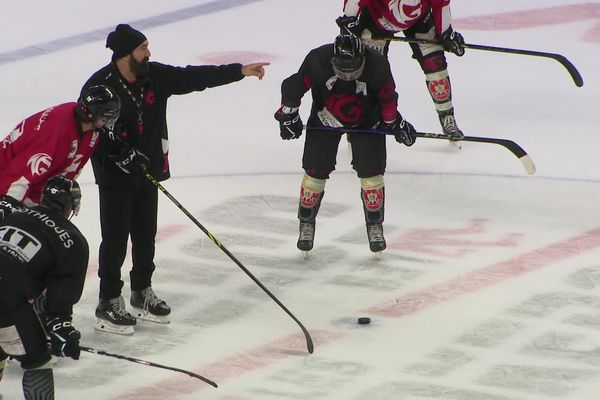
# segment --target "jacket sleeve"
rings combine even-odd
[[[205,89],[224,85],[238,81],[244,78],[242,71],[242,64],[237,63],[225,65],[212,65],[194,66],[178,67],[154,62],[150,65],[154,70],[155,84],[161,87],[167,95],[177,94],[177,95],[190,93],[194,91],[201,91]]]
[[[57,316],[70,316],[73,312],[73,305],[77,303],[81,297],[83,290],[86,273],[89,259],[89,249],[87,241],[76,228],[68,230],[72,238],[72,242],[65,241],[59,244],[60,249],[55,268],[50,271],[47,276],[46,303],[46,312],[49,318]],[[69,248],[64,247],[68,244]]]
[[[308,54],[297,72],[284,80],[281,86],[281,93],[282,97],[281,104],[290,107],[300,107],[302,96],[312,88],[314,77],[317,76],[317,70],[319,67],[316,55],[314,50]]]
[[[430,6],[432,11],[434,22],[435,27],[436,35],[441,36],[443,32],[449,28],[451,24],[450,0],[430,0]]]

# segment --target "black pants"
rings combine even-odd
[[[47,344],[45,331],[40,322],[32,306],[28,301],[23,292],[19,290],[18,284],[4,276],[0,278],[0,328],[6,328],[14,325],[19,335],[26,354],[16,356],[24,369],[29,369],[36,368],[50,361],[50,353]]]
[[[309,176],[320,179],[328,179],[330,173],[335,170],[337,152],[342,133],[323,130],[313,129],[307,132],[304,147],[303,160],[303,168]],[[352,152],[352,165],[359,178],[367,178],[384,173],[386,166],[386,135],[366,133],[349,133]]]
[[[133,266],[130,272],[131,290],[139,291],[151,285],[151,280],[154,269],[155,239],[157,229],[158,195],[157,188],[150,182],[144,179],[137,185],[130,187],[99,186],[100,217],[102,240],[99,251],[100,299],[109,299],[119,297],[124,283],[121,279],[121,269],[127,253],[128,238],[131,237],[132,247],[132,262]]]

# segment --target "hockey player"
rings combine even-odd
[[[22,381],[25,400],[54,399],[53,375],[50,360],[52,354],[77,360],[80,354],[79,342],[80,334],[72,325],[73,305],[79,301],[83,289],[89,254],[88,243],[80,232],[68,219],[79,211],[81,194],[78,183],[60,176],[49,179],[43,189],[39,206],[18,208],[0,221],[0,367],[8,354],[20,362],[24,372]],[[45,311],[46,323],[42,326],[30,301],[45,290],[46,294]],[[47,340],[47,332],[50,338],[50,349]]]
[[[154,269],[155,239],[157,228],[158,196],[157,188],[139,171],[142,165],[160,182],[170,178],[168,157],[167,102],[171,95],[179,95],[236,82],[247,76],[255,76],[262,80],[266,63],[178,67],[150,61],[149,43],[144,34],[126,24],[120,24],[107,37],[106,46],[113,51],[111,62],[92,75],[84,86],[84,91],[91,85],[107,85],[118,93],[122,101],[121,116],[115,126],[115,135],[122,143],[122,150],[119,155],[100,149],[93,154],[92,161],[96,182],[99,186],[100,216],[102,239],[99,251],[99,270],[100,284],[99,303],[96,309],[97,329],[120,334],[133,334],[136,320],[126,309],[122,294],[121,268],[126,257],[128,238],[131,237],[133,266],[130,272],[131,295],[130,302],[137,318],[168,324],[171,310],[167,303],[156,295],[152,287],[152,277]]]
[[[352,34],[342,34],[335,39],[335,43],[324,45],[309,52],[297,73],[284,80],[281,87],[282,97],[281,106],[274,115],[280,126],[280,134],[284,141],[301,137],[303,126],[299,113],[302,96],[308,91],[312,91],[312,106],[307,131],[302,162],[305,173],[301,186],[298,214],[300,225],[297,246],[302,251],[312,250],[315,230],[315,220],[323,197],[326,180],[335,168],[337,149],[344,128],[371,129],[379,126],[393,133],[397,141],[411,147],[415,140],[415,131],[411,124],[404,120],[397,110],[397,95],[388,60],[371,49],[364,49],[360,40]],[[370,249],[375,253],[386,248],[382,225],[384,218],[384,173],[386,165],[386,136],[372,133],[349,133],[352,150],[352,165],[361,181],[361,194]],[[331,128],[340,128],[333,132]]]
[[[77,102],[64,103],[47,109],[25,119],[2,141],[0,148],[0,196],[9,196],[28,206],[38,205],[44,184],[53,176],[62,175],[71,179],[75,179],[90,157],[100,138],[100,134],[107,131],[119,116],[120,100],[113,91],[104,86],[94,86],[85,91]]]
[[[344,0],[344,15],[336,20],[340,27],[360,37],[366,47],[372,48],[387,56],[390,42],[382,39],[401,31],[408,38],[438,40],[440,44],[432,44],[410,43],[414,58],[418,61],[425,74],[426,84],[436,109],[444,134],[456,139],[464,137],[455,120],[451,87],[444,50],[460,56],[464,54],[464,40],[461,34],[453,30],[451,25],[450,0]]]

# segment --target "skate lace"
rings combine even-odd
[[[110,306],[110,311],[116,316],[123,317],[127,318],[127,317],[131,318],[131,314],[130,313],[126,311],[126,308],[124,300],[122,296],[119,297],[114,299],[111,299],[108,301]]]
[[[143,310],[148,312],[148,308],[151,306],[153,307],[158,305],[164,301],[157,296],[156,295],[151,287],[146,288],[141,291],[142,296],[144,299]]]
[[[457,127],[456,121],[453,115],[448,115],[443,117],[442,123],[443,129],[445,133],[450,133],[454,132],[458,130],[458,125]]]
[[[302,222],[300,223],[299,234],[299,240],[303,241],[307,240],[309,241],[313,240],[313,227],[312,223],[306,222]]]
[[[380,242],[384,241],[383,230],[383,228],[381,224],[372,224],[374,225],[369,225],[368,230],[369,237],[371,242]]]

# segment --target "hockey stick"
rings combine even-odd
[[[109,353],[105,351],[83,346],[80,346],[80,350],[95,354],[107,356],[116,358],[140,364],[163,369],[169,370],[186,374],[194,378],[201,380],[210,385],[216,388],[219,386],[213,381],[195,373],[185,370],[173,367],[163,365],[139,359],[116,354]]]
[[[460,139],[453,139],[446,135],[433,133],[417,132],[415,136],[422,138],[439,139],[448,140],[452,142],[475,142],[496,144],[504,147],[516,156],[521,162],[527,173],[531,175],[537,171],[533,161],[523,148],[513,141],[506,139],[481,137],[469,136],[465,136]],[[317,127],[305,127],[305,128],[310,129],[331,131],[342,132],[374,134],[394,135],[391,132],[380,130],[353,128]]]
[[[550,58],[559,62],[569,73],[577,87],[582,87],[584,83],[581,75],[575,66],[564,56],[560,54],[546,52],[509,48],[489,46],[487,45],[465,44],[462,46],[469,49],[516,54],[543,57]],[[403,37],[388,37],[386,38],[378,38],[381,40],[428,44],[440,44],[438,41]]]
[[[264,285],[224,246],[180,203],[149,173],[145,172],[145,176],[161,191],[197,226],[233,261],[274,301],[298,324],[304,334],[309,353],[313,353],[314,347],[312,339],[308,331],[303,325]]]

